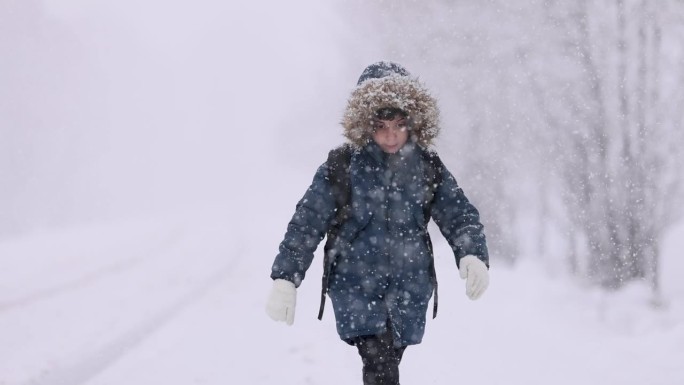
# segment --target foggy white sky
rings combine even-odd
[[[238,177],[255,174],[243,156],[259,156],[259,151],[282,151],[287,158],[289,148],[276,149],[285,139],[306,141],[328,129],[327,140],[336,141],[340,111],[358,69],[341,60],[340,45],[335,42],[342,26],[331,10],[313,1],[280,2],[166,1],[28,1],[5,3],[0,12],[2,65],[0,99],[0,148],[4,153],[0,167],[3,184],[0,229],[10,233],[150,209],[163,209],[207,199],[236,200],[250,182]],[[342,75],[351,66],[354,76]]]

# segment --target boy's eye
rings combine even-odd
[[[404,119],[405,120],[397,121],[396,123],[392,122],[387,123],[383,121],[378,120],[374,120],[372,124],[372,128],[374,132],[380,131],[393,130],[406,131],[408,128],[408,121]]]

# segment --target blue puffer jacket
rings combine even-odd
[[[464,255],[475,255],[488,265],[488,256],[483,227],[479,220],[479,213],[466,197],[454,178],[445,168],[442,172],[441,183],[434,191],[426,185],[423,159],[418,152],[423,150],[412,142],[408,142],[397,154],[386,154],[373,141],[352,153],[350,171],[352,217],[343,226],[334,246],[337,256],[331,273],[329,292],[333,305],[338,333],[347,342],[358,336],[385,333],[388,319],[395,334],[395,345],[402,346],[420,343],[423,337],[428,303],[434,290],[429,274],[433,257],[427,233],[428,213],[436,223],[454,251],[457,264]],[[314,252],[328,230],[335,213],[335,199],[331,192],[330,182],[326,180],[327,167],[324,163],[318,170],[311,185],[298,204],[272,268],[272,279],[287,279],[299,287],[313,259]]]

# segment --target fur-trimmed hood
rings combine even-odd
[[[411,76],[404,68],[392,62],[379,62],[371,65],[365,69],[356,87],[349,98],[342,122],[344,129],[344,136],[357,148],[364,147],[372,138],[372,122],[376,112],[383,108],[397,108],[405,112],[409,117],[411,136],[414,142],[424,148],[428,147],[439,132],[439,112],[436,100],[419,80]]]

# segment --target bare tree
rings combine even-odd
[[[681,158],[676,152],[667,150],[668,142],[682,140],[678,122],[663,114],[661,57],[665,54],[662,47],[662,19],[663,5],[654,2],[617,0],[611,7],[587,1],[576,2],[571,5],[558,3],[552,10],[562,15],[564,32],[559,34],[575,49],[577,65],[583,74],[567,95],[568,104],[578,116],[578,123],[569,139],[572,143],[556,166],[563,170],[568,215],[574,218],[574,225],[587,241],[586,271],[591,278],[608,288],[618,288],[633,279],[650,279],[654,292],[658,294],[658,242],[677,215],[674,210],[663,211],[662,207],[677,207],[672,190],[678,190],[681,177],[677,165]],[[668,68],[668,72],[675,73],[682,69]]]

